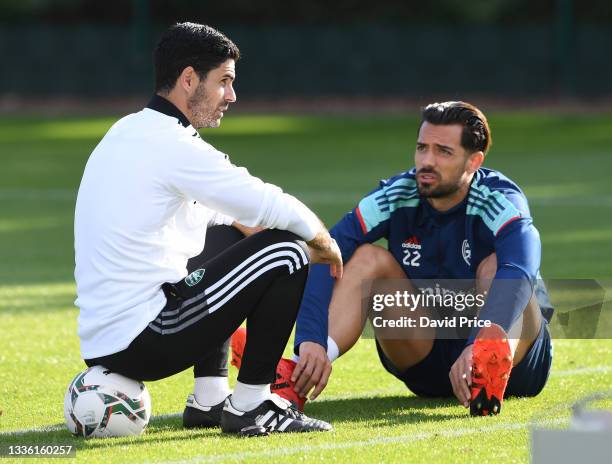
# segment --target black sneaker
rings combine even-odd
[[[201,406],[196,400],[193,394],[190,394],[187,399],[187,403],[183,415],[183,424],[185,428],[204,428],[219,427],[221,420],[221,416],[224,406],[225,400],[214,406]]]
[[[248,412],[240,411],[233,407],[231,400],[231,395],[226,399],[221,418],[221,430],[226,433],[240,433],[244,429],[250,430],[254,427],[262,427],[267,432],[300,432],[331,431],[332,427],[329,423],[308,417],[292,406],[290,402],[275,394],[271,394],[271,398],[265,401],[258,407]]]

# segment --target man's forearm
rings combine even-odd
[[[534,286],[532,282],[525,273],[517,268],[508,267],[498,270],[495,279],[492,283],[485,304],[477,317],[481,320],[487,320],[502,327],[507,333],[521,315],[527,306],[532,295]],[[468,344],[473,342],[477,335],[479,329],[474,329],[471,334],[468,340]]]
[[[328,310],[332,295],[334,284],[334,279],[330,276],[326,266],[314,264],[311,268],[307,281],[306,287],[297,319],[295,339],[295,351],[297,352],[300,344],[305,341],[310,341],[318,343],[327,348],[328,324]]]

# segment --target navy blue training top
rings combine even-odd
[[[380,182],[378,188],[367,195],[330,230],[339,246],[346,264],[358,246],[384,238],[388,239],[388,248],[410,279],[474,279],[479,263],[494,251],[497,255],[498,269],[479,318],[498,324],[507,331],[522,313],[528,302],[539,273],[541,246],[539,234],[533,224],[526,197],[517,185],[498,171],[482,168],[475,173],[467,197],[459,204],[444,213],[436,210],[418,194],[414,168]],[[313,341],[327,348],[328,324],[328,310],[334,283],[327,265],[316,264],[311,267],[298,316],[295,341],[295,352],[303,341]],[[502,279],[513,279],[504,283],[503,291],[497,282]],[[466,343],[471,343],[476,335],[476,329]]]

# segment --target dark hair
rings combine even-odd
[[[461,141],[461,145],[471,153],[481,151],[486,155],[492,143],[490,131],[487,119],[479,109],[468,103],[460,101],[447,101],[449,102],[433,103],[428,105],[422,109],[422,114],[421,125],[425,122],[436,125],[442,125],[459,124],[463,126]]]
[[[200,79],[204,79],[209,71],[217,67],[228,59],[238,60],[240,56],[239,48],[222,33],[207,25],[186,22],[175,24],[165,31],[158,42],[154,52],[155,80],[155,92],[169,92],[174,87],[179,76],[186,67],[192,66],[198,74]]]

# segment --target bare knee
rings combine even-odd
[[[358,247],[347,265],[347,273],[348,267],[360,269],[360,273],[366,274],[371,277],[398,277],[405,276],[398,262],[389,251],[379,246],[370,244],[365,244]]]

